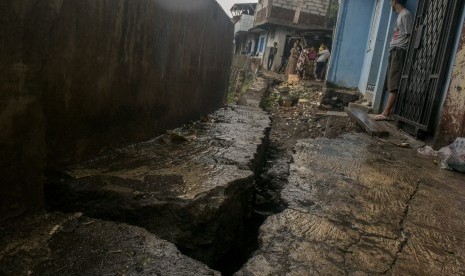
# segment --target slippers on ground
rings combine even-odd
[[[382,114],[378,114],[380,115],[375,116],[375,120],[378,121],[391,121],[393,120],[391,116],[386,116]]]

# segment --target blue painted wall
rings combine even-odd
[[[366,52],[366,47],[370,30],[375,1],[357,0],[342,0],[338,16],[338,21],[333,43],[333,51],[328,73],[328,82],[341,86],[351,88],[357,88],[360,82],[361,73],[364,65],[364,60]]]
[[[373,92],[373,87],[376,87],[376,85],[378,74],[381,68],[381,64],[384,48],[387,30],[391,14],[391,9],[390,0],[379,0],[379,8],[374,10],[372,22],[373,34],[373,40],[370,46],[370,41],[367,42],[367,50],[365,58],[365,64],[362,73],[359,85],[359,89],[362,93],[369,92]],[[371,87],[369,91],[368,91],[367,86]]]

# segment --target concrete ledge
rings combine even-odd
[[[140,226],[176,244],[185,253],[208,264],[212,264],[240,240],[244,234],[244,220],[251,215],[254,178],[254,171],[258,171],[262,163],[270,125],[270,119],[266,113],[251,107],[234,106],[222,109],[200,122],[193,123],[157,139],[143,143],[120,149],[109,155],[67,168],[65,174],[60,174],[50,177],[45,190],[52,209],[67,212],[82,212],[88,216],[108,220],[112,220]]]
[[[355,108],[347,108],[345,109],[348,115],[353,119],[364,129],[372,136],[383,137],[389,136],[389,131],[379,122],[373,119],[366,113],[359,109]]]

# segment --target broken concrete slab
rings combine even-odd
[[[347,114],[359,124],[362,128],[366,130],[366,132],[372,136],[381,137],[385,137],[389,136],[389,133],[386,128],[384,128],[381,124],[370,117],[367,113],[362,110],[354,108],[345,108]]]
[[[61,213],[45,213],[12,221],[6,228],[2,228],[0,236],[0,275],[187,275],[220,275],[220,273],[209,268],[201,263],[181,254],[174,244],[165,241],[141,228],[119,223],[102,221],[80,216],[81,217],[68,216]]]
[[[123,222],[143,227],[178,246],[185,253],[210,265],[242,240],[247,221],[252,211],[252,199],[254,191],[254,171],[261,169],[271,121],[266,113],[255,108],[239,106],[231,106],[220,110],[210,116],[207,123],[197,122],[175,131],[186,137],[187,142],[167,143],[165,139],[157,139],[121,149],[115,152],[65,169],[66,174],[60,174],[50,177],[47,186],[46,193],[52,209],[67,212],[83,212],[86,216]]]
[[[283,212],[269,217],[260,229],[260,247],[251,258],[236,275],[285,275],[291,271],[294,275],[465,275],[465,235],[462,231],[465,227],[465,177],[460,174],[443,171],[430,161],[416,157],[415,150],[401,148],[380,142],[364,134],[355,134],[336,139],[326,139],[302,140],[297,143],[290,170],[289,182],[281,192],[281,197],[287,207]]]

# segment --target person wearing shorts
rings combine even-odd
[[[375,120],[390,120],[397,100],[398,93],[403,67],[413,27],[413,18],[411,12],[405,8],[406,0],[391,0],[391,4],[392,8],[398,15],[395,28],[389,51],[389,62],[387,82],[388,86],[389,94],[388,102],[383,112],[375,117]]]

